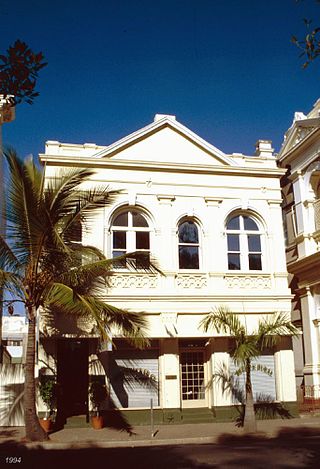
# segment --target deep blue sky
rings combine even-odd
[[[285,131],[291,124],[294,111],[309,111],[320,94],[320,59],[306,70],[302,70],[298,51],[290,42],[291,35],[303,36],[304,30],[303,17],[313,17],[315,24],[320,22],[320,6],[312,0],[306,0],[297,4],[295,0],[53,0],[0,0],[0,53],[18,38],[27,42],[36,52],[42,50],[49,64],[42,72],[39,82],[40,95],[32,106],[24,104],[16,108],[16,121],[3,127],[4,142],[15,147],[22,156],[43,151],[46,139],[74,143],[94,142],[105,146],[151,122],[155,113],[175,114],[178,120],[223,151],[253,154],[255,141],[260,138],[273,140],[275,148],[278,152]]]

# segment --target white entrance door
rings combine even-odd
[[[207,406],[205,392],[205,375],[204,354],[204,350],[198,350],[183,350],[180,352],[181,384],[181,389],[182,407],[203,407]]]

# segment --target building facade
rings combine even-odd
[[[296,372],[300,385],[305,388],[305,397],[320,398],[320,359],[319,355],[320,295],[319,245],[320,237],[320,157],[320,101],[318,100],[308,115],[296,111],[292,125],[285,134],[285,139],[278,156],[279,165],[287,171],[281,182],[283,193],[283,213],[286,230],[286,245],[287,265],[291,289],[294,295],[292,306],[292,319],[301,329],[303,333],[303,340],[301,346],[297,348],[295,355],[296,367]]]
[[[181,420],[183,415],[213,409],[215,417],[224,416],[235,403],[231,395],[224,392],[218,383],[211,378],[222,367],[232,369],[229,351],[231,338],[211,332],[204,333],[199,326],[200,321],[216,306],[226,306],[233,312],[239,314],[249,329],[254,328],[259,319],[280,311],[291,313],[291,293],[288,289],[282,224],[280,179],[285,173],[285,169],[279,169],[269,141],[258,141],[254,157],[237,153],[227,155],[195,134],[170,115],[156,115],[154,121],[145,127],[108,146],[66,144],[49,140],[40,158],[45,167],[47,180],[54,176],[57,170],[64,167],[90,167],[96,171],[89,185],[108,185],[113,189],[121,189],[113,206],[98,211],[90,228],[83,232],[83,241],[101,249],[107,257],[115,257],[126,252],[142,250],[156,258],[164,275],[115,269],[106,292],[110,304],[142,313],[148,318],[151,347],[142,351],[131,348],[114,332],[114,347],[97,345],[99,340],[78,324],[75,330],[65,324],[43,328],[43,352],[49,367],[57,367],[58,380],[67,390],[69,381],[77,391],[65,391],[65,400],[74,413],[84,413],[86,407],[88,380],[97,375],[109,385],[113,405],[127,412],[126,416],[142,414],[152,406],[165,422]],[[284,337],[275,349],[265,351],[259,361],[273,370],[272,376],[254,372],[253,382],[256,399],[262,392],[278,402],[293,403],[296,399],[292,338]],[[126,382],[124,368],[147,370],[159,384],[155,387]]]
[[[25,316],[13,315],[11,316],[3,316],[2,321],[3,332],[2,335],[4,350],[3,363],[24,363],[25,359],[26,344],[27,328],[28,330],[27,322]]]

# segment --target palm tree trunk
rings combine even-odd
[[[40,425],[36,409],[36,388],[35,375],[36,329],[36,315],[34,307],[28,307],[28,318],[29,318],[26,355],[25,372],[24,404],[26,438],[31,441],[41,441],[48,440],[47,434]]]
[[[246,390],[246,401],[244,417],[244,431],[249,433],[253,433],[257,431],[257,428],[254,408],[254,404],[252,388],[251,377],[251,362],[248,358],[246,361],[246,382],[245,386]]]

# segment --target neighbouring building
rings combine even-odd
[[[320,100],[318,100],[309,114],[305,115],[301,112],[295,112],[293,123],[286,133],[283,144],[278,156],[279,166],[287,170],[281,181],[283,196],[283,213],[286,235],[287,268],[290,275],[290,286],[294,295],[292,306],[292,319],[302,330],[302,343],[297,348],[295,355],[297,382],[304,391],[305,397],[320,398],[320,358],[319,353],[320,327]]]
[[[68,416],[87,412],[89,376],[98,376],[108,384],[113,402],[130,421],[148,421],[151,402],[159,422],[186,421],[194,414],[198,420],[225,418],[235,404],[230,395],[223,392],[219,383],[207,386],[216,370],[223,365],[228,369],[233,366],[228,352],[230,339],[223,335],[203,332],[199,327],[200,320],[216,306],[225,305],[245,319],[249,328],[255,326],[260,318],[279,311],[291,313],[291,294],[288,287],[282,221],[280,179],[287,171],[278,167],[270,141],[258,140],[253,157],[237,153],[228,155],[204,140],[176,120],[174,116],[157,114],[152,123],[108,146],[92,144],[69,144],[52,141],[46,142],[45,153],[40,155],[48,180],[62,167],[90,167],[96,171],[91,183],[122,190],[113,206],[97,212],[91,228],[82,233],[84,242],[98,247],[109,257],[136,250],[143,250],[157,259],[165,275],[115,269],[106,292],[110,304],[140,312],[148,317],[151,348],[141,351],[133,349],[120,337],[114,336],[115,348],[103,347],[85,324],[78,323],[76,327],[62,323],[43,327],[42,373],[56,371]],[[273,370],[272,376],[254,371],[253,378],[255,395],[267,394],[271,400],[292,404],[296,401],[296,393],[292,339],[284,336],[278,346],[262,355],[259,361]],[[148,370],[158,381],[158,388],[126,383],[123,367]],[[310,243],[309,237],[302,243]]]
[[[3,316],[2,321],[2,334],[3,334],[2,338],[4,349],[3,363],[23,363],[25,358],[26,345],[27,329],[28,328],[27,323],[25,316],[14,315],[12,316]]]
[[[24,374],[24,368],[26,349],[27,330],[28,328],[26,318],[17,314],[2,317],[2,339],[3,349],[2,364],[0,364],[0,427],[5,426],[19,426],[24,425],[23,404]]]

